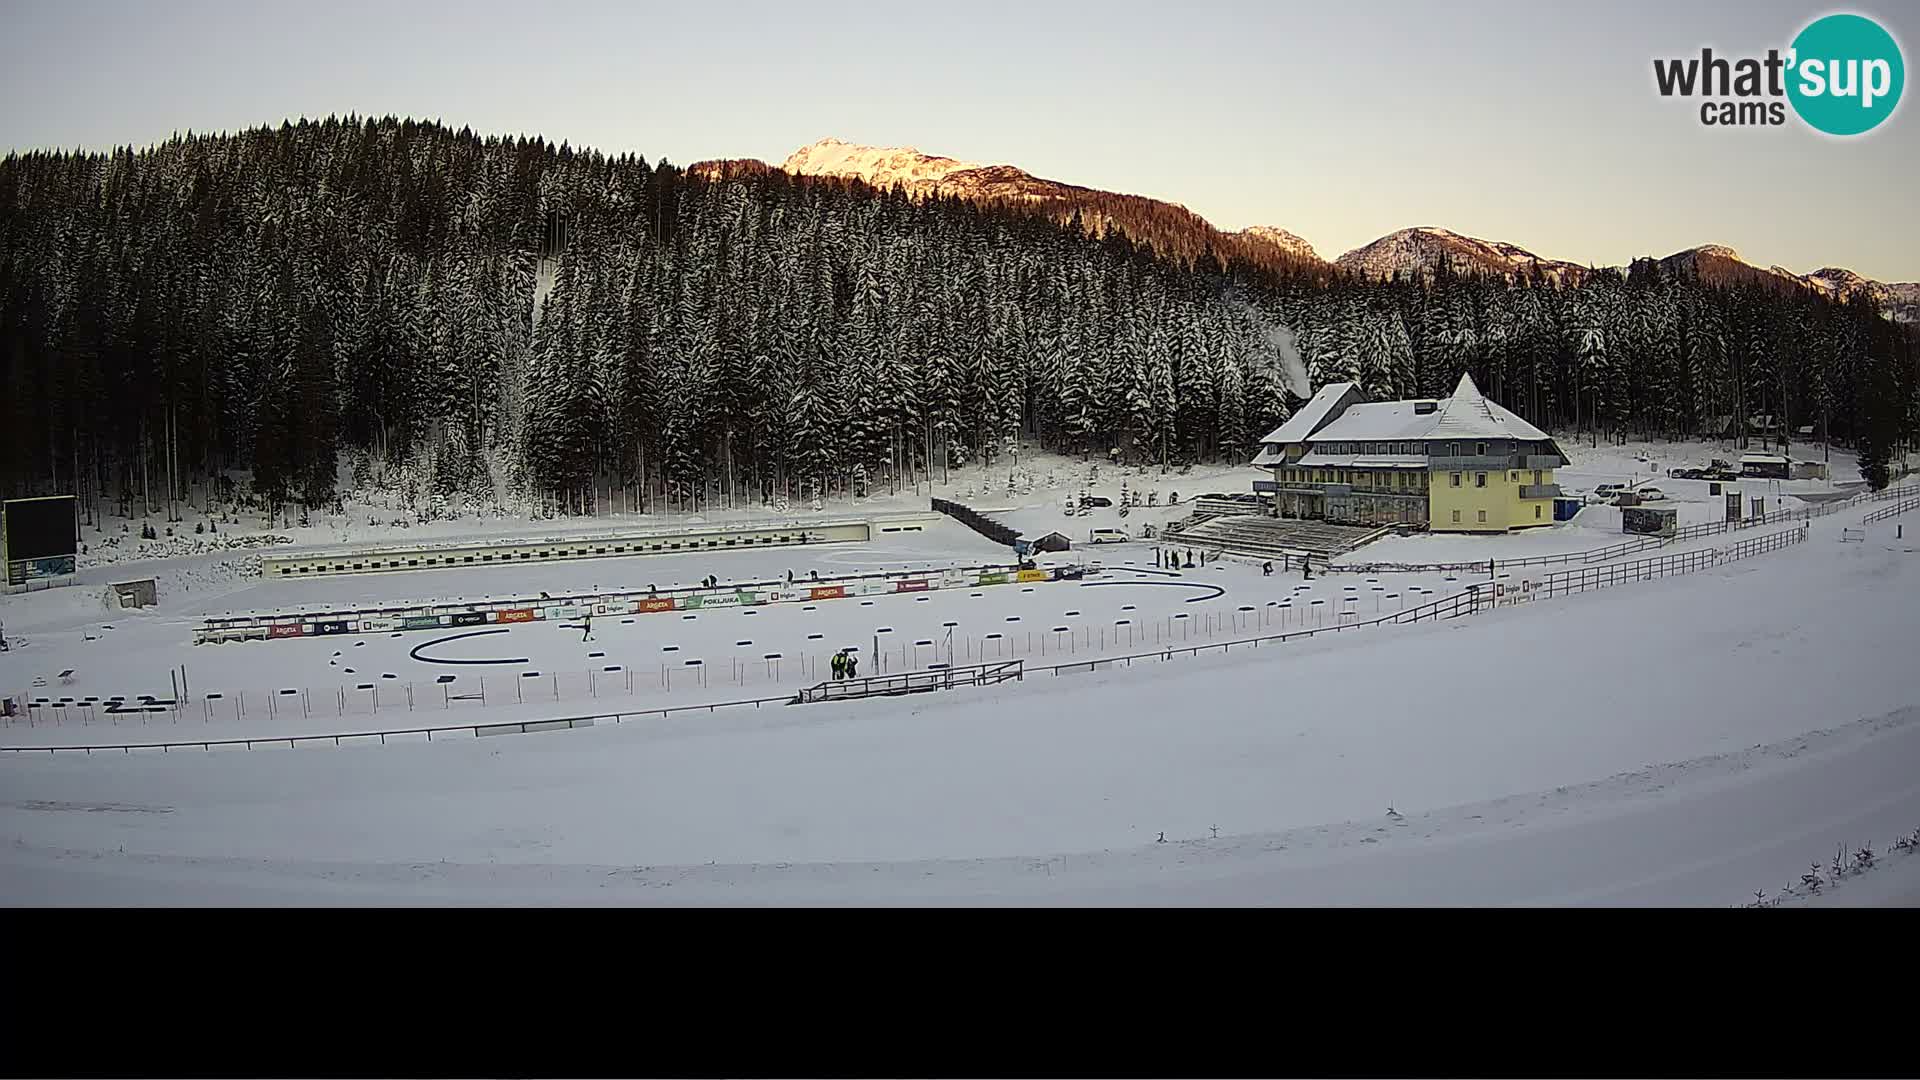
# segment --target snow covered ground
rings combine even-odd
[[[1911,662],[1920,555],[1885,522],[1858,545],[1840,542],[1821,521],[1809,543],[1709,572],[1429,624],[935,696],[682,716],[656,722],[433,745],[123,757],[0,755],[0,899],[12,903],[1651,903],[1736,904],[1786,883],[1834,844],[1885,843],[1920,824],[1920,671]],[[1820,902],[1911,902],[1908,869],[1891,863]],[[1229,562],[1192,576],[1217,581],[1245,571]]]
[[[174,697],[173,671],[184,665],[198,702],[176,717],[128,718],[78,708],[44,709],[35,721],[0,725],[0,745],[69,745],[320,733],[522,719],[541,704],[548,715],[647,709],[778,694],[828,678],[827,658],[844,647],[859,651],[864,675],[1021,657],[1034,665],[1363,621],[1462,591],[1462,575],[1428,574],[1312,579],[1263,575],[1257,566],[1230,559],[1176,572],[1156,568],[1146,544],[1111,545],[1095,550],[1108,570],[1087,579],[692,612],[666,612],[597,620],[591,643],[575,628],[549,621],[496,628],[337,636],[192,646],[191,629],[205,613],[586,589],[684,585],[711,572],[726,582],[834,575],[1004,561],[1008,553],[957,523],[942,521],[911,541],[659,556],[246,583],[196,604],[184,593],[175,610],[108,615],[80,589],[50,590],[15,599],[50,610],[10,623],[29,643],[0,656],[0,692],[21,699]],[[1085,552],[1043,557],[1070,562]]]

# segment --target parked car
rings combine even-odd
[[[1595,487],[1591,493],[1593,500],[1603,502],[1610,502],[1622,492],[1626,490],[1626,485],[1618,483],[1604,483]]]
[[[1130,541],[1131,537],[1125,530],[1111,528],[1096,528],[1089,531],[1089,544],[1119,543]]]
[[[1696,468],[1683,468],[1671,468],[1667,473],[1671,478],[1694,480],[1703,479],[1705,470]]]
[[[1634,492],[1641,501],[1658,501],[1667,499],[1666,494],[1659,488],[1650,486],[1645,486],[1634,489]]]

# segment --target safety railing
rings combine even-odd
[[[1672,554],[1651,559],[1570,570],[1551,574],[1533,587],[1542,599],[1624,584],[1692,573],[1803,542],[1808,534],[1808,526],[1804,524],[1800,527],[1754,538],[1723,548]]]
[[[778,696],[620,712],[589,714],[567,717],[369,731],[351,731],[301,735],[264,735],[218,739],[209,738],[159,742],[41,746],[21,745],[0,747],[0,753],[93,753],[170,752],[176,750],[246,749],[312,746],[384,745],[397,741],[435,742],[460,737],[480,737],[590,727],[606,722],[617,723],[649,718],[664,719],[677,714],[710,713],[725,709],[791,704],[792,695]]]
[[[1910,498],[1865,515],[1862,520],[1862,524],[1869,524],[1888,519],[1911,511],[1920,507],[1920,498]]]
[[[993,685],[1007,681],[1019,681],[1023,677],[1024,660],[1012,660],[995,663],[954,667],[934,665],[924,669],[893,674],[827,681],[802,689],[795,698],[796,704],[883,696],[892,696],[954,689],[966,686]]]
[[[1483,585],[1474,585],[1459,593],[1391,614],[1365,620],[1345,621],[1317,627],[1222,641],[1165,646],[1152,651],[1113,656],[1103,656],[1042,667],[1027,667],[1027,673],[1051,672],[1056,676],[1064,672],[1091,671],[1114,666],[1129,666],[1136,661],[1166,661],[1178,656],[1195,656],[1211,652],[1228,653],[1235,647],[1260,647],[1389,624],[1412,623],[1469,615],[1492,605],[1491,592]]]

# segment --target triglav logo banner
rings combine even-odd
[[[1709,127],[1774,126],[1786,124],[1787,106],[1814,130],[1837,137],[1864,134],[1881,125],[1896,110],[1904,85],[1904,61],[1898,42],[1878,22],[1857,14],[1830,14],[1810,22],[1793,39],[1787,50],[1769,49],[1763,58],[1719,56],[1708,46],[1696,57],[1653,60],[1656,87],[1663,97],[1699,98],[1698,122]]]

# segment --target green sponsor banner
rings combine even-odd
[[[986,574],[980,575],[977,581],[977,585],[996,585],[1008,583],[1008,575],[1004,573]]]
[[[756,605],[764,602],[764,597],[760,594],[745,592],[736,592],[735,597],[738,604],[745,605]]]
[[[679,598],[677,606],[682,609],[696,609],[703,606],[703,597],[695,595],[691,595]]]

